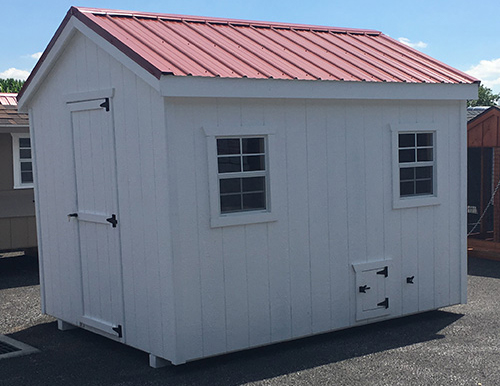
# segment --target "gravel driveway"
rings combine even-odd
[[[469,303],[422,314],[290,342],[200,361],[181,366],[153,369],[149,367],[147,354],[80,329],[59,332],[52,318],[40,315],[36,259],[26,258],[0,259],[0,333],[40,349],[40,353],[22,357],[0,360],[0,385],[250,385],[483,385],[500,386],[500,262],[476,259],[469,259]]]

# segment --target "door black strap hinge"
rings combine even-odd
[[[111,217],[106,219],[107,222],[111,223],[113,228],[116,228],[117,224],[118,223],[117,218],[115,214],[114,215],[113,213]]]
[[[105,100],[101,105],[100,103],[100,107],[105,108],[105,111],[108,112],[109,112],[110,108],[110,102],[109,98],[105,98]]]
[[[385,298],[385,300],[377,304],[377,306],[381,306],[387,309],[388,307],[389,309],[389,298]]]
[[[113,331],[115,331],[120,339],[121,337],[122,339],[122,326],[120,325],[116,325],[118,326],[112,327]]]
[[[375,273],[378,275],[384,275],[384,277],[388,277],[388,266],[385,266],[384,269],[381,270]]]

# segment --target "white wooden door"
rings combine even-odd
[[[83,311],[79,324],[94,328],[120,338],[122,337],[123,299],[120,239],[117,194],[115,142],[112,112],[109,97],[83,102],[67,103],[71,113],[77,198],[76,196],[77,212],[69,214],[70,218],[78,223],[81,268]]]

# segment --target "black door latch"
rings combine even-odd
[[[362,293],[367,293],[365,292],[371,288],[372,287],[370,287],[366,285],[362,285],[364,286],[359,286],[359,292]]]

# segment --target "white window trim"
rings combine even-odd
[[[392,151],[393,179],[393,209],[411,208],[415,207],[439,205],[440,201],[438,177],[439,173],[439,146],[438,131],[435,124],[421,123],[423,124],[408,124],[390,125],[392,138]],[[412,196],[401,197],[400,192],[399,137],[399,133],[411,132],[415,133],[422,132],[432,132],[434,141],[433,146],[433,195]]]
[[[19,151],[20,147],[19,146],[19,142],[20,138],[30,138],[29,133],[11,133],[12,139],[13,163],[13,172],[14,184],[13,189],[24,189],[33,188],[34,184],[32,183],[22,183],[21,176],[21,169]],[[31,161],[33,167],[33,151]]]
[[[272,177],[276,171],[274,165],[273,154],[275,151],[275,131],[268,127],[264,126],[248,127],[203,127],[207,140],[209,184],[210,220],[211,228],[219,227],[252,224],[276,221],[277,217],[272,208],[276,197],[274,183],[277,179]],[[267,209],[259,211],[246,211],[222,214],[220,208],[219,183],[217,161],[217,148],[216,139],[232,137],[238,138],[245,137],[260,137],[265,137],[266,143],[266,203]]]

